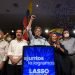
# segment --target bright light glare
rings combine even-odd
[[[75,33],[75,28],[73,31],[74,35]]]
[[[48,33],[50,31],[47,29],[45,29],[45,33]]]

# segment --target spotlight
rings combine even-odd
[[[74,35],[75,33],[75,28],[73,31]]]
[[[48,33],[50,31],[47,29],[45,29],[45,33]]]
[[[10,31],[13,33],[14,33],[14,30]]]
[[[38,3],[37,5],[36,3],[36,7],[39,7]]]

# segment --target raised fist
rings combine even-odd
[[[37,17],[35,15],[31,15],[31,19],[33,20]]]

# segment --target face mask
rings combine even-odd
[[[64,37],[69,37],[69,36],[68,32],[67,34],[64,34]]]
[[[8,36],[7,41],[11,41],[11,38],[9,37]]]

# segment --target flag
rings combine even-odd
[[[30,14],[28,9],[26,12],[26,15],[24,17],[23,22],[24,30],[26,28],[28,24]]]
[[[28,34],[26,30],[26,28],[28,24],[30,15],[31,15],[32,11],[32,0],[30,0],[29,3],[26,13],[26,15],[24,17],[23,21],[24,31],[23,38],[26,40],[28,40]]]
[[[33,3],[32,5],[32,0],[29,1],[28,9],[30,14],[32,14],[32,7]]]
[[[50,32],[54,32],[62,34],[63,30],[63,28],[55,28],[51,30],[50,31]]]
[[[53,33],[56,33],[58,36],[58,38],[62,38],[62,36],[63,28],[55,28],[51,30],[50,29],[49,36],[52,36]]]

